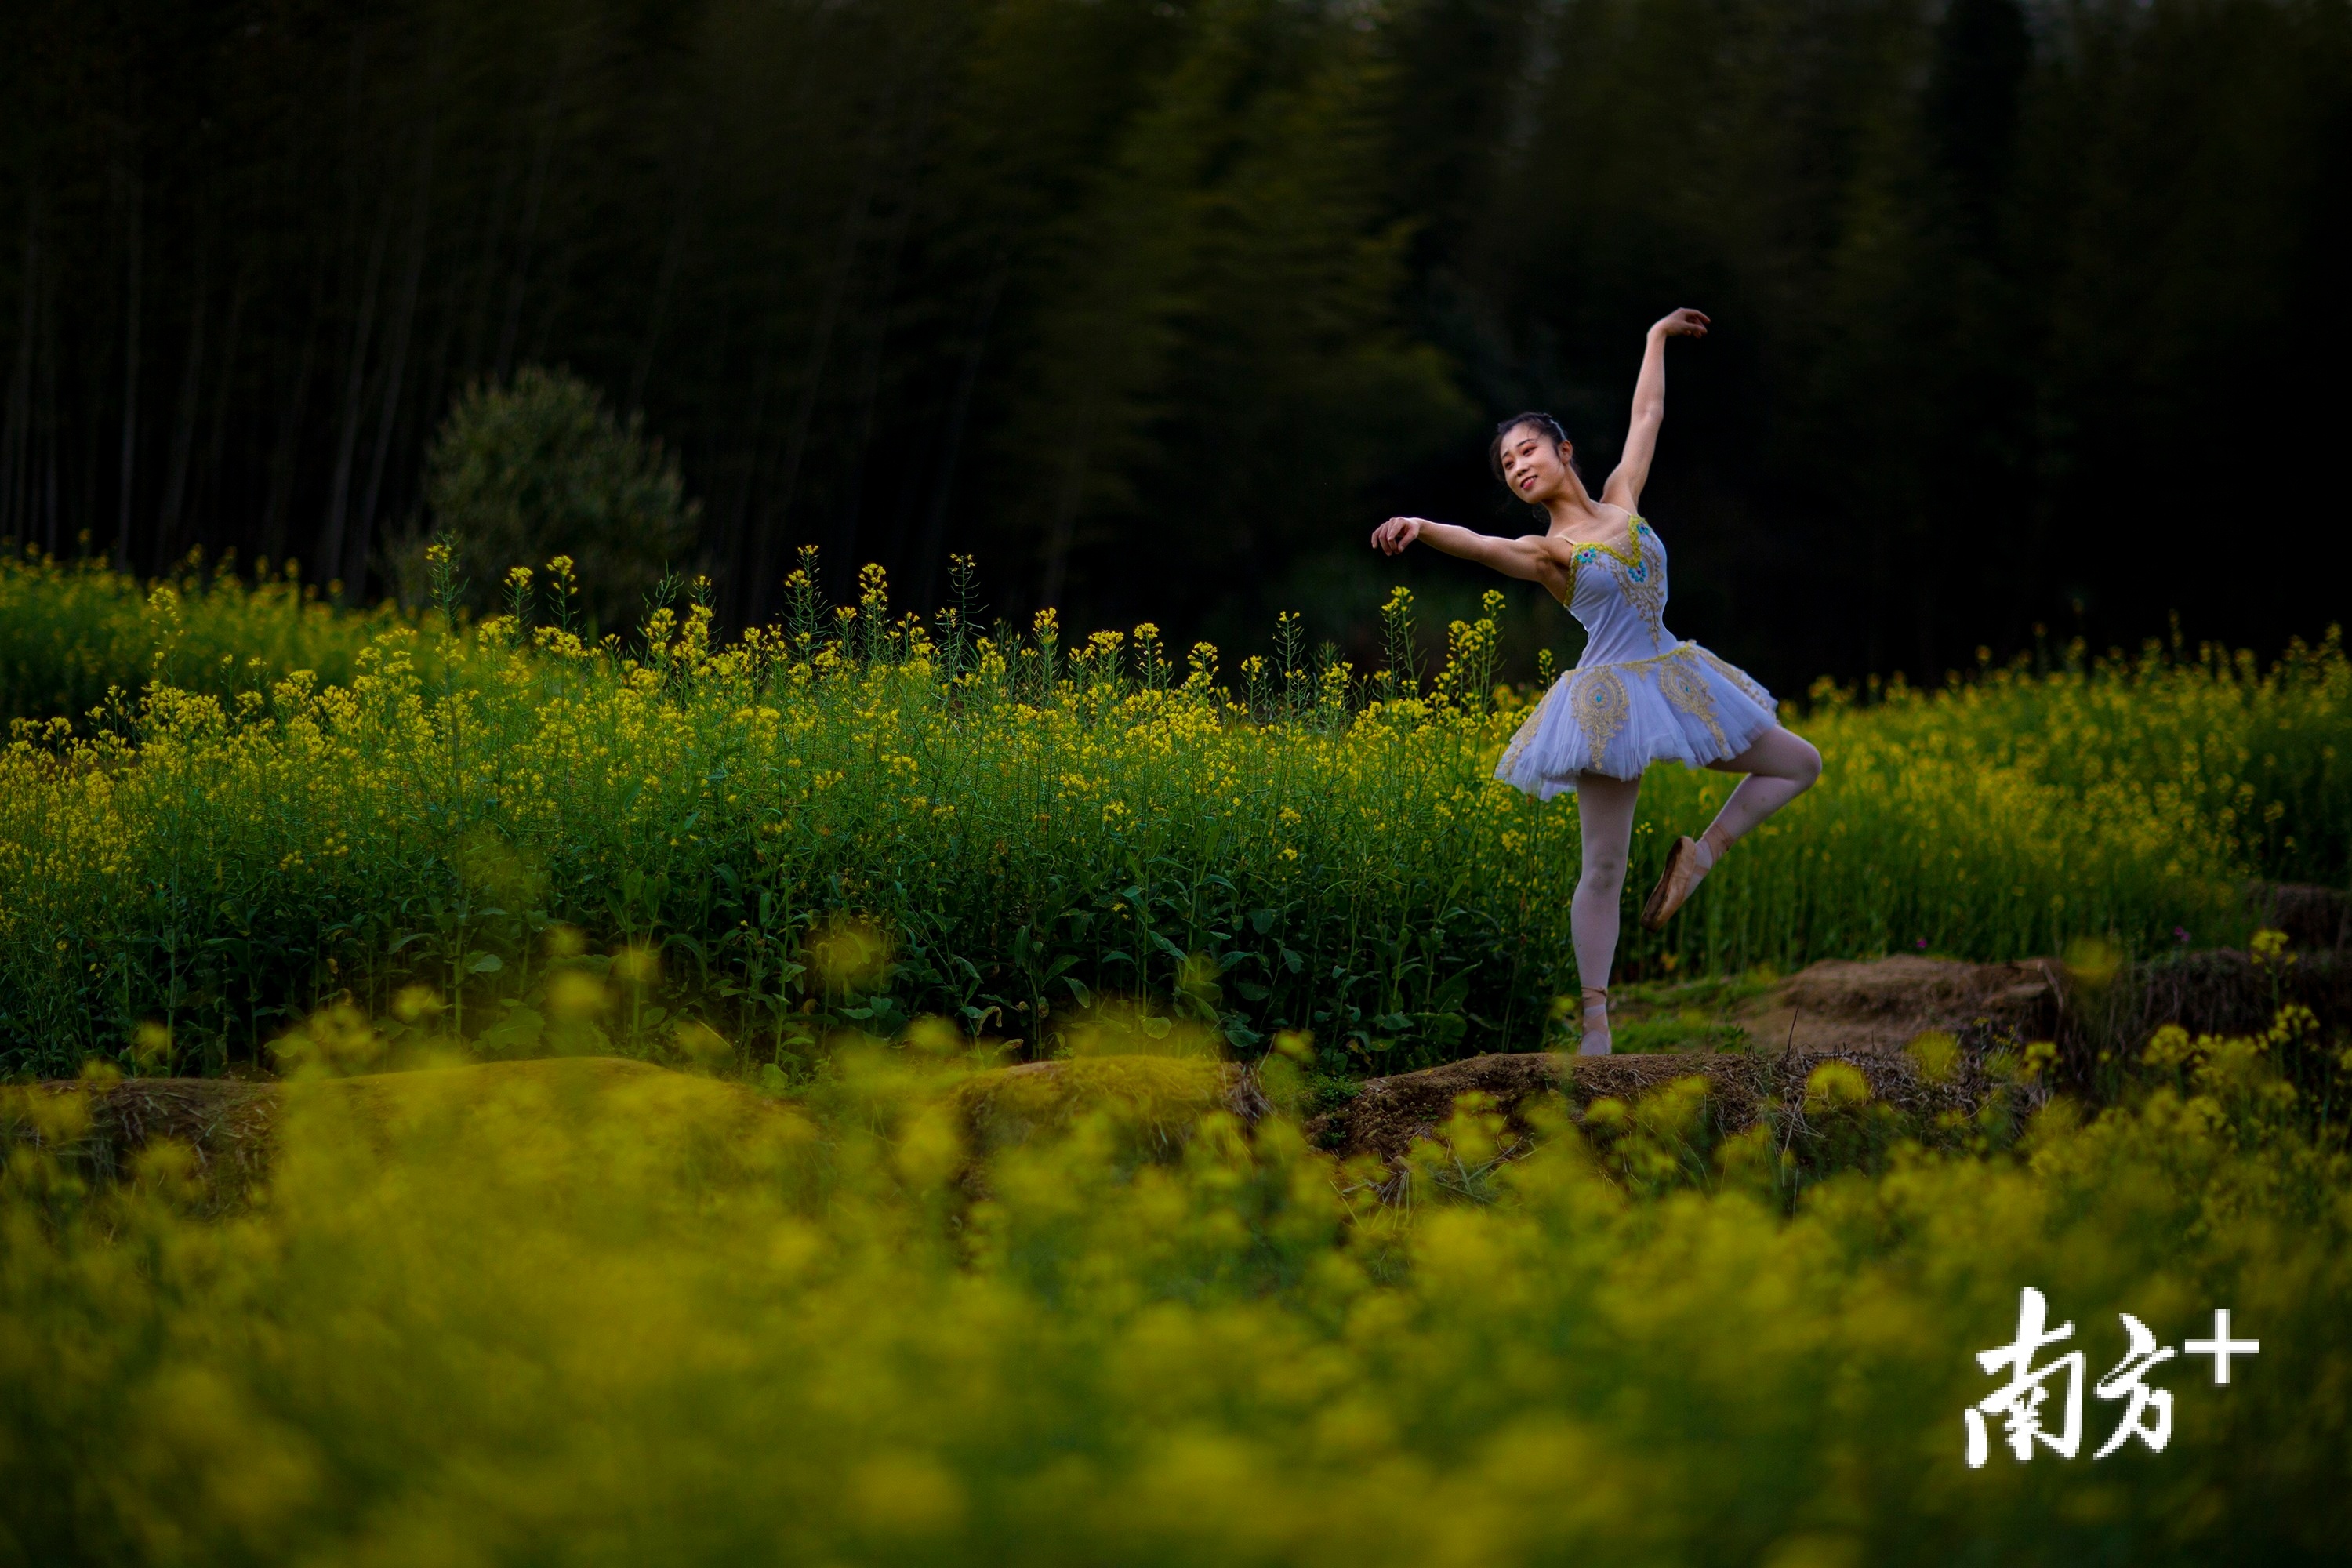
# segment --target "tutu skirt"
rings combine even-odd
[[[1577,774],[1590,772],[1624,780],[1637,779],[1651,763],[1674,759],[1694,769],[1737,755],[1778,721],[1775,699],[1744,672],[1693,642],[1683,641],[1663,655],[1637,660],[1580,667],[1565,673],[1530,712],[1503,752],[1494,776],[1543,800],[1574,790]]]

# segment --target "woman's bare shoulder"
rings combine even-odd
[[[1576,547],[1571,542],[1543,532],[1530,532],[1520,536],[1518,543],[1528,554],[1531,570],[1528,574],[1554,597],[1564,602],[1574,571],[1573,552]]]

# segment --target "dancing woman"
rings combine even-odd
[[[1571,930],[1582,992],[1582,1055],[1611,1050],[1606,990],[1620,927],[1620,906],[1641,775],[1647,764],[1665,758],[1745,775],[1699,838],[1679,837],[1642,915],[1645,928],[1661,929],[1742,835],[1813,784],[1822,765],[1815,747],[1777,723],[1775,700],[1751,678],[1696,643],[1675,639],[1663,625],[1668,569],[1663,542],[1636,510],[1664,417],[1664,344],[1671,336],[1705,337],[1709,319],[1695,310],[1677,310],[1650,328],[1622,459],[1596,500],[1588,493],[1565,430],[1549,414],[1523,413],[1501,423],[1489,447],[1490,464],[1506,488],[1549,517],[1547,531],[1507,539],[1414,517],[1391,518],[1373,532],[1372,544],[1393,556],[1416,541],[1543,586],[1583,624],[1590,637],[1579,662],[1545,694],[1504,752],[1495,775],[1544,800],[1568,791],[1578,795],[1582,843],[1582,870],[1571,905]]]

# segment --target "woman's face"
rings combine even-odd
[[[1561,493],[1572,475],[1567,464],[1568,447],[1554,440],[1547,431],[1531,425],[1519,425],[1506,435],[1500,454],[1504,480],[1517,499],[1538,505]]]

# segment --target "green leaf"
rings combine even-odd
[[[544,1020],[537,1011],[519,1007],[494,1027],[482,1032],[474,1041],[476,1050],[490,1056],[522,1053],[537,1047],[544,1031]]]

